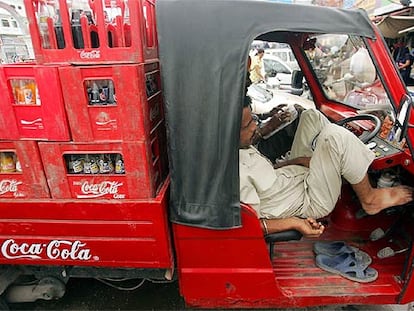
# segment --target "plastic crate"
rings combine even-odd
[[[52,198],[59,199],[141,199],[154,198],[166,172],[160,172],[159,159],[159,154],[151,154],[158,151],[155,146],[158,142],[158,131],[155,131],[151,139],[143,142],[125,142],[121,143],[111,142],[99,144],[75,143],[39,143],[42,160],[44,164],[47,180],[49,184]]]
[[[163,100],[160,88],[159,62],[146,64],[87,66],[65,66],[60,69],[60,75],[64,98],[73,141],[80,142],[105,141],[134,141],[147,139],[151,130],[164,118],[163,107]]]
[[[0,139],[27,139],[57,141],[70,141],[70,133],[63,102],[63,98],[60,84],[58,68],[54,66],[46,66],[30,64],[17,64],[15,65],[4,65],[0,66],[0,86],[3,96],[0,102],[0,108],[2,112],[0,115]]]
[[[50,198],[50,194],[36,141],[22,141],[8,142],[2,141],[0,144],[0,199],[8,198],[21,199]]]
[[[107,63],[122,62],[139,63],[158,59],[158,46],[155,19],[155,0],[28,0],[24,0],[33,46],[38,63],[54,63],[58,62],[81,63]]]

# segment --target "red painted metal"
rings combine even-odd
[[[39,143],[40,151],[52,198],[57,199],[67,199],[71,198],[80,199],[146,199],[154,197],[167,172],[162,170],[161,157],[166,157],[165,153],[161,155],[157,132],[153,133],[153,139],[139,142],[112,142],[88,144],[84,143]],[[84,161],[85,155],[98,158],[104,157],[103,161],[110,156],[110,161],[114,162],[114,158],[121,154],[124,163],[125,173],[118,173],[101,170],[101,174],[84,173],[82,169],[77,173],[70,172],[70,163],[76,160],[80,162]]]
[[[174,263],[167,213],[169,181],[167,180],[156,197],[140,201],[136,200],[92,200],[88,201],[70,200],[26,200],[22,201],[8,200],[0,200],[0,243],[2,247],[0,263],[4,264],[49,265],[67,265],[148,268],[173,269]]]
[[[50,198],[50,195],[39,152],[36,142],[32,141],[0,141],[0,153],[8,152],[16,156],[14,165],[17,165],[17,160],[20,165],[21,171],[18,169],[13,172],[6,172],[0,169],[0,199],[21,199]]]
[[[61,83],[69,122],[72,134],[73,141],[79,142],[112,141],[144,141],[163,119],[163,102],[160,83],[159,62],[154,63],[105,66],[64,66],[60,68]],[[103,102],[92,103],[91,96],[100,96],[91,92],[102,93],[103,89],[98,86],[100,81],[111,84],[113,95],[116,101],[111,103]],[[106,93],[110,91],[106,85]]]
[[[152,61],[158,59],[158,47],[155,17],[155,1],[145,0],[121,1],[122,5],[112,8],[110,4],[104,7],[102,1],[90,1],[91,5],[87,9],[92,17],[88,19],[84,14],[80,15],[75,23],[69,12],[73,12],[73,8],[69,6],[70,1],[62,0],[50,1],[42,25],[35,16],[42,7],[42,0],[25,0],[26,13],[28,18],[33,46],[38,63],[105,63],[110,64],[118,62],[138,63]],[[113,20],[108,20],[108,14],[117,11],[117,17],[113,16]],[[72,31],[78,34],[76,41],[72,39]]]
[[[377,251],[387,245],[387,240],[375,244],[369,241],[369,233],[380,225],[385,227],[396,220],[394,215],[386,218],[381,216],[368,219],[355,219],[355,204],[346,201],[352,200],[347,190],[335,210],[337,216],[325,218],[328,228],[326,233],[317,241],[341,239],[368,252],[374,260],[372,266],[380,272],[379,280],[368,285],[350,281],[322,270],[315,265],[312,247],[315,239],[277,243],[273,260],[270,261],[267,247],[263,240],[260,224],[255,213],[250,207],[243,205],[242,218],[244,224],[241,228],[219,231],[174,224],[173,229],[181,293],[189,306],[201,308],[286,308],[338,304],[385,304],[398,303],[399,296],[404,286],[404,282],[401,278],[406,257],[402,256],[381,260],[376,257]]]
[[[59,141],[70,141],[70,134],[65,111],[61,89],[58,68],[55,66],[46,66],[30,64],[8,64],[0,66],[0,89],[3,95],[3,99],[0,103],[0,107],[2,112],[0,116],[0,139],[29,139]]]
[[[380,271],[379,279],[371,284],[359,284],[325,272],[315,266],[311,240],[277,243],[274,258],[270,259],[259,220],[251,207],[242,204],[242,227],[225,230],[214,230],[174,224],[171,230],[168,218],[168,194],[169,186],[166,136],[157,47],[154,0],[128,1],[130,24],[117,15],[111,23],[105,21],[103,6],[110,6],[112,1],[90,1],[96,17],[94,25],[84,16],[79,19],[84,48],[74,48],[69,10],[66,0],[48,1],[49,5],[59,3],[62,32],[65,39],[63,48],[57,34],[58,29],[49,15],[46,21],[50,47],[42,47],[41,30],[35,17],[40,5],[39,0],[25,0],[36,57],[40,63],[60,63],[60,65],[41,66],[37,65],[2,66],[0,86],[11,99],[1,104],[3,114],[0,118],[1,138],[17,141],[0,141],[0,152],[17,154],[22,166],[22,172],[0,172],[0,238],[1,250],[0,263],[18,265],[43,265],[139,268],[177,270],[181,293],[188,305],[205,308],[252,308],[299,307],[332,304],[371,304],[404,303],[414,300],[414,286],[412,275],[413,252],[382,261],[376,256],[378,249],[387,242],[369,243],[369,233],[379,226],[386,228],[395,221],[395,217],[382,214],[365,219],[356,219],[355,214],[359,206],[349,185],[344,185],[340,199],[333,213],[327,219],[327,229],[321,240],[344,239],[363,249],[373,257],[373,267]],[[15,105],[8,82],[13,77],[36,78],[42,102],[42,117],[56,118],[45,124],[45,131],[24,132],[16,125],[25,105]],[[332,120],[355,114],[356,110],[328,100],[313,77],[301,50],[301,36],[292,41],[318,107]],[[393,103],[398,107],[404,90],[382,41],[368,41],[368,45],[378,63],[377,67],[385,85],[393,86],[387,90]],[[86,155],[122,156],[125,172],[93,174],[82,172],[75,174],[72,159]],[[400,165],[413,174],[414,168],[408,148],[393,156],[377,159],[372,167],[378,170]],[[92,102],[93,85],[87,81],[109,81],[113,83],[116,102]],[[16,191],[10,191],[4,180],[16,180]],[[18,141],[23,137],[52,142]],[[409,135],[413,142],[414,129],[408,129]],[[101,46],[93,47],[98,37]],[[35,112],[36,105],[26,105]],[[412,235],[412,228],[405,228]]]

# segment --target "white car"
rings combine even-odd
[[[252,112],[257,114],[261,114],[269,112],[274,108],[282,104],[286,104],[289,106],[293,106],[294,104],[298,104],[307,109],[315,108],[314,102],[304,97],[292,94],[288,92],[279,90],[272,90],[266,89],[266,85],[264,84],[253,84],[249,86],[247,94],[252,100]]]
[[[263,57],[263,65],[266,77],[267,77],[267,83],[269,87],[274,88],[281,86],[291,85],[292,75],[293,70],[284,62],[276,56],[265,54]]]
[[[294,70],[299,70],[299,66],[295,57],[290,47],[286,47],[284,48],[265,49],[265,55],[267,54],[272,55],[277,57],[287,64],[288,66]]]

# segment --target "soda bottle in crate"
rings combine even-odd
[[[38,63],[52,63],[61,62],[100,63],[123,62],[138,63],[158,59],[158,45],[156,36],[155,13],[155,2],[148,0],[24,0],[34,49]]]
[[[25,141],[0,141],[0,199],[9,199],[50,198],[50,193],[44,173],[39,151],[36,142],[32,141]]]
[[[64,103],[58,68],[63,66],[47,65],[39,65],[32,63],[22,63],[18,64],[5,64],[0,67],[0,90],[2,94],[2,99],[0,103],[0,139],[5,140],[29,139],[38,140],[65,141],[70,141],[70,133]]]

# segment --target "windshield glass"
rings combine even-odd
[[[391,106],[390,101],[380,79],[378,79],[376,70],[368,51],[362,39],[355,36],[326,34],[312,37],[305,42],[303,47],[306,55],[314,70],[327,98],[361,110],[390,110]]]

